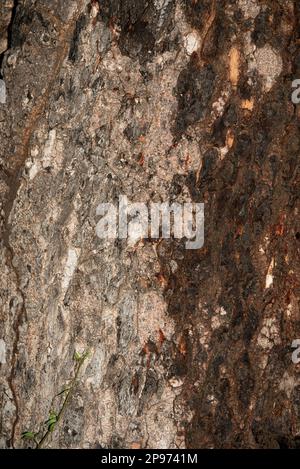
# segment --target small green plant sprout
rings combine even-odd
[[[81,363],[82,361],[82,363],[88,358],[89,354],[89,352],[87,351],[83,352],[82,354],[77,351],[75,351],[73,357],[75,361]]]
[[[42,426],[47,428],[43,431],[45,432],[40,431],[36,432],[30,431],[24,431],[21,435],[21,439],[33,442],[36,446],[36,449],[40,449],[44,447],[47,440],[49,436],[55,429],[59,423],[62,418],[64,412],[78,382],[79,376],[82,366],[86,360],[89,356],[89,352],[80,353],[77,351],[75,351],[73,357],[75,364],[72,378],[70,378],[70,383],[55,396],[55,398],[60,397],[64,397],[60,408],[58,412],[51,410],[47,419]]]
[[[49,418],[48,419],[45,423],[47,426],[49,432],[53,432],[55,425],[57,422],[57,414],[53,411],[52,410],[49,414]]]
[[[36,446],[38,445],[37,436],[38,438],[38,433],[30,432],[31,431],[26,431],[21,434],[21,439],[25,440],[32,441],[36,444]]]

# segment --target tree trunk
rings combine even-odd
[[[300,78],[299,41],[300,2],[288,0],[75,0],[5,0],[0,8],[0,48],[2,69],[0,111],[1,275],[0,286],[1,448],[34,446],[34,442],[20,439],[23,431],[38,432],[52,409],[59,413],[65,394],[58,396],[74,375],[74,352],[89,351],[65,410],[43,447],[56,448],[271,448],[300,446],[300,368],[292,360],[292,342],[300,337],[299,294],[299,148],[299,107],[291,101],[293,79]],[[100,203],[116,204],[123,194],[132,202],[205,203],[205,240],[202,249],[187,250],[184,239],[106,240],[96,236],[97,208]]]

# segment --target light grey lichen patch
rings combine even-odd
[[[0,79],[0,104],[5,104],[6,102],[6,86],[4,80]]]
[[[289,398],[290,398],[296,386],[299,385],[299,380],[297,379],[295,379],[295,377],[291,375],[286,371],[283,376],[279,385],[279,389],[284,392],[285,392],[288,397]]]
[[[200,40],[199,34],[195,31],[192,31],[184,37],[184,44],[186,51],[188,55],[191,55],[199,49],[201,41]]]
[[[100,345],[95,351],[91,360],[89,364],[88,369],[86,383],[88,385],[90,385],[95,389],[100,387],[103,380],[103,376],[107,365],[107,354],[105,350],[105,347]]]
[[[155,0],[155,2],[154,3],[158,13],[159,17],[157,25],[157,26],[159,30],[162,26],[164,22],[165,16],[170,3],[174,0]]]
[[[263,323],[263,326],[257,339],[257,344],[262,348],[266,350],[270,350],[276,345],[280,344],[280,333],[278,324],[275,318],[266,318]]]
[[[2,339],[0,339],[0,364],[5,364],[6,362],[6,344],[4,340]]]
[[[67,260],[65,266],[64,273],[62,281],[62,288],[65,292],[68,288],[75,271],[77,266],[78,258],[78,251],[74,249],[69,249],[68,254]]]
[[[269,45],[267,45],[262,48],[257,49],[254,55],[256,60],[257,70],[261,77],[262,77],[265,90],[268,91],[272,88],[276,80],[282,72],[283,64],[281,56]]]
[[[246,19],[251,18],[255,19],[254,18],[259,14],[260,10],[260,6],[259,6],[257,1],[255,0],[238,0],[238,5],[239,7],[242,11]]]
[[[51,129],[53,130],[50,130],[48,139],[45,145],[44,151],[43,166],[45,168],[50,166],[51,162],[51,157],[53,157],[53,151],[55,143],[56,137],[56,129]]]

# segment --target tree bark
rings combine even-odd
[[[300,2],[288,0],[91,0],[18,0],[1,2],[0,43],[3,100],[0,105],[0,217],[1,221],[0,290],[1,448],[31,447],[34,443],[21,439],[22,431],[38,431],[51,410],[59,411],[63,396],[54,397],[66,387],[74,372],[74,352],[90,351],[63,416],[45,446],[55,448],[291,448],[300,446],[300,367],[292,362],[292,342],[300,337],[299,294],[299,114],[299,108],[291,101],[292,81],[300,77],[299,44]],[[128,244],[127,240],[100,240],[96,234],[98,204],[117,203],[121,194],[133,202],[194,202],[205,204],[205,244],[200,250],[186,250],[184,240],[150,239]]]

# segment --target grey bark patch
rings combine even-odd
[[[140,126],[138,123],[133,122],[133,123],[128,124],[128,125],[124,131],[124,134],[130,142],[134,142],[137,141],[143,134],[144,136],[147,131],[147,125]]]
[[[143,410],[145,405],[150,401],[151,397],[157,393],[158,387],[158,378],[157,373],[153,370],[149,369],[147,373],[145,384],[143,390],[139,404],[139,408],[138,413],[139,416],[142,415]]]
[[[118,0],[104,0],[100,5],[100,18],[108,25],[112,26],[115,24],[119,26],[120,30],[120,36],[118,40],[118,44],[122,53],[132,58],[139,60],[141,64],[145,63],[152,59],[156,52],[161,52],[171,46],[168,36],[172,29],[174,24],[175,1],[173,0],[162,2],[157,2],[153,0],[144,0],[140,1],[134,0],[125,0],[121,2]]]
[[[11,31],[9,35],[10,42],[9,46],[12,48],[18,48],[22,47],[27,38],[30,33],[33,34],[40,33],[40,28],[44,29],[45,31],[49,31],[51,37],[52,33],[52,26],[48,19],[44,18],[41,12],[33,5],[27,4],[23,4],[19,2],[15,9],[15,13],[12,20]]]
[[[216,78],[216,74],[213,67],[209,65],[199,68],[198,64],[193,57],[192,57],[186,69],[181,72],[178,78],[176,89],[174,90],[178,103],[177,115],[175,120],[175,124],[173,128],[173,134],[176,139],[180,139],[185,132],[188,126],[192,125],[201,120],[209,112],[209,104],[214,91],[214,86]]]
[[[134,326],[134,318],[136,311],[136,303],[135,299],[128,296],[124,300],[121,305],[119,310],[119,314],[117,319],[118,335],[118,344],[121,349],[126,349],[129,343],[135,335]]]
[[[117,388],[118,410],[121,415],[133,416],[136,412],[136,404],[135,402],[137,398],[132,391],[132,377],[130,373],[126,373],[126,374],[123,378],[118,384]]]
[[[257,47],[264,47],[267,43],[272,44],[273,47],[277,48],[281,48],[285,46],[285,39],[283,34],[274,35],[274,30],[279,32],[283,31],[284,25],[284,6],[278,4],[272,7],[268,7],[262,11],[256,16],[255,21],[254,29],[251,35],[253,41]]]
[[[69,54],[69,60],[74,63],[78,60],[79,54],[79,44],[81,31],[83,30],[86,24],[86,19],[85,15],[81,15],[79,19],[77,20],[74,31],[70,47]]]

